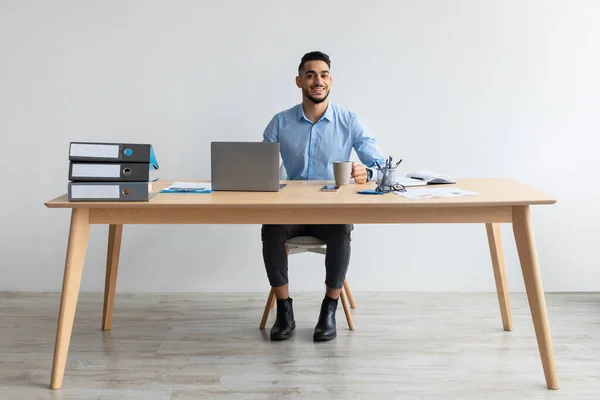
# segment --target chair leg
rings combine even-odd
[[[275,300],[275,295],[274,290],[275,289],[271,288],[265,307],[261,321],[260,325],[260,329],[264,329],[269,315],[270,309],[271,309],[273,305]]]
[[[275,295],[273,295],[273,297],[271,305],[271,309],[275,308],[276,302],[277,300]]]
[[[340,295],[342,302],[343,307],[346,317],[349,329],[351,330],[355,330],[355,329],[352,316],[346,295],[345,289],[342,288]]]
[[[350,307],[352,308],[356,308],[356,305],[348,282],[347,279],[344,279],[343,285],[349,301],[350,303]]]

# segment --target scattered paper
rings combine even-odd
[[[449,198],[473,195],[477,195],[478,193],[470,191],[454,188],[445,187],[443,188],[431,188],[421,188],[409,189],[405,192],[393,192],[408,199],[426,199]]]
[[[161,190],[161,192],[166,193],[208,193],[212,191],[212,186],[210,182],[183,182],[177,181],[169,186]]]

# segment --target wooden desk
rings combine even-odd
[[[319,191],[320,186],[330,182],[308,181],[289,181],[287,187],[277,193],[217,192],[209,194],[158,194],[149,202],[68,202],[66,194],[45,203],[48,208],[68,208],[72,210],[51,380],[51,389],[58,389],[62,385],[89,234],[90,224],[110,224],[109,229],[103,322],[103,331],[111,328],[117,270],[123,224],[252,224],[275,223],[279,224],[370,223],[485,223],[488,237],[503,326],[506,331],[513,330],[507,289],[499,223],[512,223],[523,276],[547,386],[551,389],[559,389],[543,290],[530,215],[530,205],[554,204],[556,199],[509,179],[471,179],[458,181],[453,187],[474,191],[480,195],[445,199],[409,200],[395,194],[377,195],[360,195],[355,192],[359,189],[374,188],[375,184],[343,186],[338,193],[324,193]],[[155,192],[167,186],[171,181],[155,182]]]

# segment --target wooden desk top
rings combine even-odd
[[[279,192],[214,192],[207,194],[192,194],[158,193],[148,202],[68,202],[66,193],[45,203],[48,208],[227,208],[267,208],[274,207],[297,208],[355,208],[359,206],[366,209],[382,207],[467,207],[554,204],[556,199],[509,178],[491,178],[487,179],[462,179],[451,185],[427,186],[431,188],[440,187],[451,187],[475,192],[479,195],[440,199],[410,200],[392,193],[381,195],[366,195],[356,194],[358,190],[374,189],[376,185],[373,181],[363,185],[353,184],[341,187],[340,192],[320,192],[320,187],[325,184],[332,184],[332,181],[285,181],[288,185]],[[153,192],[157,192],[174,182],[172,181],[160,180],[154,183]]]

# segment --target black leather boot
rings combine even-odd
[[[315,341],[325,341],[334,339],[337,335],[336,330],[336,326],[335,313],[337,308],[338,300],[330,298],[326,295],[322,303],[322,304],[318,321],[314,331],[313,337]]]
[[[292,299],[288,297],[287,299],[277,299],[277,313],[276,320],[270,332],[270,340],[285,340],[292,336],[292,333],[295,328],[295,323],[292,305]]]

